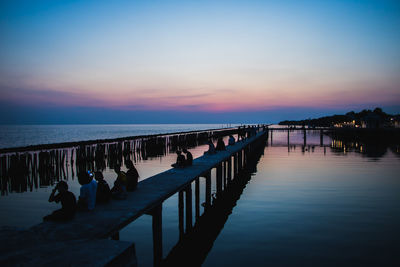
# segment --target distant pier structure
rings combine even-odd
[[[5,266],[25,265],[66,266],[88,264],[92,266],[119,265],[136,265],[136,258],[134,244],[127,242],[119,241],[119,231],[127,225],[141,216],[147,214],[152,216],[153,246],[153,261],[155,266],[161,266],[164,260],[162,235],[162,212],[163,202],[174,194],[178,193],[179,238],[180,242],[193,231],[193,227],[201,217],[200,190],[200,179],[205,179],[205,199],[204,208],[205,212],[213,206],[213,202],[226,199],[226,194],[236,194],[234,188],[240,186],[241,172],[248,164],[253,156],[263,149],[269,133],[268,128],[262,125],[247,128],[235,129],[241,138],[233,145],[227,146],[225,151],[220,151],[210,155],[206,154],[194,160],[192,166],[170,169],[141,181],[135,191],[128,194],[127,199],[97,206],[94,212],[78,213],[73,220],[64,223],[44,222],[25,230],[10,228],[3,228],[0,232],[0,265]],[[216,168],[216,194],[211,194],[211,170]],[[54,161],[64,162],[64,155],[54,156]],[[94,158],[97,154],[86,150],[84,154]],[[8,158],[3,159],[8,165]],[[100,146],[99,151],[105,151]],[[192,208],[194,200],[194,211]],[[174,257],[170,256],[169,261]]]
[[[273,132],[276,131],[287,131],[287,145],[289,148],[290,144],[290,132],[298,131],[302,131],[303,133],[303,146],[304,148],[307,144],[307,132],[311,131],[315,132],[319,132],[320,136],[320,146],[323,147],[324,145],[324,140],[323,135],[330,131],[332,131],[332,128],[320,127],[315,128],[295,127],[279,127],[275,128],[271,127],[272,128],[268,128],[271,138],[271,144],[272,142]]]

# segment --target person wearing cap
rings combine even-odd
[[[61,202],[61,209],[56,210],[51,214],[44,217],[43,218],[44,221],[65,221],[69,220],[73,218],[75,214],[77,206],[76,205],[76,200],[75,196],[72,192],[68,191],[68,184],[64,181],[60,181],[52,191],[48,201],[57,203]],[[58,191],[58,194],[55,193]]]
[[[80,191],[80,195],[78,201],[78,208],[79,210],[90,211],[94,209],[95,207],[96,199],[97,187],[97,183],[93,178],[93,174],[89,171],[87,172],[82,172],[78,173],[78,181],[81,185]]]

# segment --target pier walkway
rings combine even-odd
[[[51,265],[57,263],[57,265],[70,265],[79,264],[89,259],[88,255],[95,255],[94,260],[99,256],[102,260],[95,264],[101,266],[131,257],[135,247],[127,242],[117,241],[121,229],[142,215],[149,214],[153,216],[153,232],[154,264],[159,265],[162,259],[162,202],[179,191],[179,220],[181,232],[183,232],[183,194],[186,193],[186,230],[189,231],[192,225],[192,182],[195,181],[195,213],[197,218],[200,212],[199,193],[199,177],[206,177],[206,204],[211,202],[211,168],[217,168],[217,196],[226,182],[222,179],[229,179],[242,168],[246,161],[247,153],[252,145],[258,140],[265,137],[268,131],[260,130],[256,135],[238,142],[234,145],[226,147],[226,151],[220,151],[213,155],[204,155],[194,160],[192,166],[181,168],[174,168],[151,177],[139,183],[137,189],[129,194],[126,200],[116,200],[104,205],[97,205],[95,210],[91,212],[79,212],[73,220],[64,223],[44,222],[25,230],[0,230],[0,237],[2,241],[0,247],[0,262],[1,266],[10,265]],[[109,240],[110,236],[114,240]],[[131,263],[135,261],[131,259]]]
[[[294,127],[269,127],[271,128],[267,128],[271,131],[325,131],[334,129],[335,128],[327,127],[316,127],[312,128]]]

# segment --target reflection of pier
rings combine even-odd
[[[251,174],[256,172],[256,166],[260,157],[263,154],[266,140],[264,138],[264,144],[257,147],[253,153],[249,154],[245,167],[231,180],[229,172],[224,174],[223,179],[228,181],[225,186],[224,182],[224,189],[217,198],[213,199],[212,204],[208,202],[205,206],[205,212],[200,216],[196,216],[196,222],[192,228],[187,230],[184,234],[182,228],[179,241],[168,255],[163,261],[163,265],[168,266],[201,266],[216,239],[223,228],[228,218],[240,197],[249,180],[251,179]],[[183,206],[180,206],[179,215],[180,213],[180,221],[183,220]],[[197,194],[195,199],[198,199]]]
[[[37,258],[43,258],[43,264],[52,264],[58,259],[55,255],[59,255],[57,264],[75,264],[74,259],[65,255],[70,249],[67,244],[77,241],[75,249],[82,248],[84,254],[91,254],[96,255],[104,250],[97,251],[91,245],[94,241],[112,237],[117,240],[119,231],[128,224],[145,213],[153,216],[153,224],[154,265],[160,265],[163,257],[162,252],[162,202],[179,191],[179,226],[184,234],[183,215],[183,207],[185,207],[186,215],[186,233],[190,232],[193,226],[192,217],[192,183],[195,182],[195,219],[200,218],[199,181],[200,177],[206,177],[206,208],[211,206],[211,177],[210,173],[212,168],[217,168],[216,185],[217,190],[216,197],[217,201],[223,199],[223,189],[227,189],[230,182],[235,176],[247,163],[252,152],[259,146],[258,142],[265,140],[266,131],[260,131],[254,135],[235,144],[227,147],[227,151],[221,151],[213,155],[208,155],[195,159],[192,166],[180,169],[171,169],[140,182],[136,191],[129,194],[127,199],[123,201],[113,201],[107,205],[97,206],[93,212],[87,213],[79,213],[74,220],[68,223],[45,222],[24,231],[18,231],[4,236],[1,248],[0,263],[38,264]],[[105,254],[116,259],[126,256],[128,249],[132,250],[132,247],[127,246],[113,255]],[[37,246],[46,244],[46,250],[37,252]],[[47,262],[49,253],[54,262]],[[35,250],[36,259],[25,255],[33,255]],[[182,198],[185,193],[185,202]],[[56,251],[52,250],[53,244]]]
[[[267,128],[271,131],[288,131],[286,130],[293,131],[324,131],[329,130],[334,128],[320,127],[309,128],[299,127],[278,127],[274,128],[270,127],[271,128]]]
[[[383,156],[389,150],[397,156],[400,156],[400,129],[396,128],[313,128],[291,127],[281,128],[269,128],[270,141],[270,145],[276,147],[287,147],[288,151],[295,150],[297,146],[301,147],[301,151],[304,153],[305,151],[314,152],[314,148],[318,146],[316,143],[312,144],[307,143],[307,133],[319,134],[319,147],[324,147],[324,154],[326,154],[326,148],[330,148],[333,153],[346,154],[349,152],[357,152],[369,157],[377,159]],[[287,133],[286,142],[278,144],[273,142],[273,132],[283,132]],[[290,133],[294,132],[302,131],[303,138],[301,143],[291,143],[291,138]],[[329,136],[330,140],[329,144],[324,143],[324,135]]]
[[[273,144],[273,133],[274,131],[281,132],[287,132],[287,146],[289,151],[290,145],[290,132],[301,131],[303,132],[303,150],[307,145],[307,132],[319,132],[320,138],[320,146],[322,147],[324,146],[324,142],[323,135],[328,133],[326,132],[331,128],[301,128],[290,127],[286,128],[270,128],[268,129],[270,133],[271,139],[271,147]]]

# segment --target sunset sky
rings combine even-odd
[[[400,113],[400,1],[392,1],[166,1],[3,1],[0,6],[0,123],[97,123],[226,122],[273,122],[283,119],[297,119],[380,106],[388,113]]]

